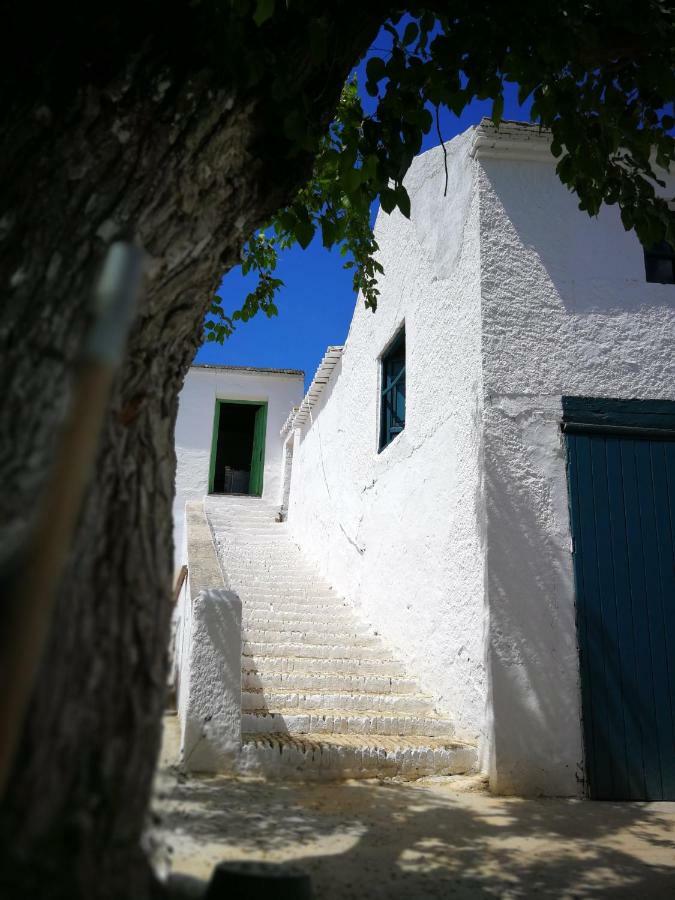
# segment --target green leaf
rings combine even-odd
[[[367,81],[375,84],[386,76],[386,65],[383,59],[378,56],[373,56],[367,61],[366,68],[366,73]]]
[[[306,220],[299,220],[295,226],[295,235],[302,249],[305,249],[311,242],[313,238],[315,230],[315,225],[308,219]]]
[[[410,199],[405,187],[401,184],[396,187],[395,192],[397,205],[402,214],[408,219],[410,218],[411,208]]]
[[[384,188],[380,194],[380,199],[381,207],[385,213],[390,214],[397,205],[397,195],[395,191],[390,188]]]
[[[366,60],[366,88],[375,99],[365,112],[354,77],[343,88],[333,120],[321,135],[314,107],[321,102],[323,85],[302,79],[296,84],[272,28],[251,29],[253,8],[262,22],[271,16],[280,19],[290,3],[231,0],[222,6],[235,9],[246,26],[226,39],[233,68],[244,54],[242,83],[249,87],[251,70],[259,81],[269,77],[269,91],[284,138],[279,164],[305,150],[314,161],[311,175],[287,208],[275,214],[261,239],[250,240],[241,260],[244,268],[258,276],[258,285],[242,306],[241,319],[267,311],[278,288],[272,277],[278,251],[295,245],[308,246],[320,226],[323,245],[337,248],[368,308],[375,309],[378,299],[377,277],[382,274],[370,220],[371,205],[379,200],[381,210],[410,216],[410,199],[401,181],[434,121],[427,107],[444,106],[459,116],[474,97],[492,98],[492,120],[498,125],[504,114],[503,85],[507,81],[520,86],[520,100],[534,99],[531,116],[555,134],[552,146],[560,180],[576,193],[580,207],[591,216],[604,204],[615,203],[623,212],[624,223],[643,236],[675,231],[672,214],[652,192],[657,168],[668,169],[675,157],[675,144],[666,131],[675,124],[667,99],[675,90],[672,68],[673,24],[667,0],[649,0],[650,15],[644,15],[633,58],[616,59],[616,34],[632,34],[628,6],[617,5],[611,31],[602,27],[601,0],[586,0],[578,4],[549,5],[537,25],[514,16],[506,4],[432,12],[415,7],[416,14],[392,13],[379,38],[387,48]],[[334,22],[324,13],[296,3],[291,7],[309,66],[319,71],[314,58],[330,56]],[[650,47],[645,57],[638,45]]]
[[[419,28],[416,22],[412,21],[407,24],[403,33],[402,44],[405,46],[412,44],[419,34]]]
[[[336,228],[333,221],[326,219],[321,219],[322,240],[323,246],[327,248],[331,248],[335,242]]]
[[[456,116],[460,115],[467,103],[467,94],[463,91],[458,91],[448,95],[445,99],[447,105]]]
[[[275,7],[275,0],[257,0],[256,7],[253,17],[255,24],[259,27],[273,15]]]
[[[395,43],[398,43],[399,39],[399,35],[392,23],[388,21],[383,24],[383,29],[387,31],[392,37]]]
[[[346,193],[351,194],[359,188],[363,179],[363,173],[362,169],[354,168],[350,168],[341,173],[340,183]]]

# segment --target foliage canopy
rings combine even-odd
[[[271,317],[277,310],[274,299],[283,282],[275,275],[278,252],[296,243],[305,248],[318,231],[326,248],[338,245],[368,308],[377,308],[377,276],[382,270],[374,255],[377,247],[370,225],[370,209],[376,200],[387,214],[396,208],[410,216],[410,200],[402,181],[425,136],[438,122],[435,112],[444,105],[457,115],[475,98],[493,100],[492,120],[498,127],[504,108],[504,82],[516,82],[521,103],[531,98],[531,119],[551,132],[551,149],[560,181],[577,194],[580,209],[596,216],[603,204],[618,204],[624,228],[633,229],[646,246],[666,238],[675,243],[674,212],[657,192],[658,168],[667,169],[675,157],[673,102],[675,95],[675,6],[666,0],[576,0],[545,4],[534,0],[478,2],[471,0],[414,5],[382,20],[390,48],[367,59],[365,88],[374,101],[374,110],[366,115],[353,77],[345,86],[335,116],[326,135],[308,133],[300,106],[291,103],[282,127],[295,148],[316,154],[312,178],[288,207],[249,240],[243,252],[242,271],[258,273],[257,285],[231,319],[217,297],[213,302],[206,339],[222,341],[234,328],[233,319],[246,320],[261,310]],[[242,17],[252,17],[262,44],[269,24],[303,5],[296,0],[244,0],[233,5]],[[307,4],[307,33],[312,57],[330,54],[331,15],[315,15]]]

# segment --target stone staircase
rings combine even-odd
[[[465,773],[475,767],[476,748],[452,740],[453,724],[435,713],[431,699],[423,694],[373,630],[358,621],[354,608],[324,582],[289,536],[287,525],[275,521],[278,508],[255,497],[208,497],[206,509],[225,576],[243,602],[242,685],[242,749],[240,770],[249,773],[301,778],[346,778],[388,776],[419,777],[424,775]]]

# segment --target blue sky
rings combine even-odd
[[[206,363],[302,369],[305,373],[305,386],[309,384],[327,346],[345,343],[356,300],[351,284],[352,272],[342,268],[343,259],[336,250],[329,251],[322,247],[320,237],[316,237],[305,251],[297,246],[285,252],[278,262],[277,274],[285,283],[276,302],[280,314],[272,319],[260,314],[247,322],[238,322],[236,331],[224,344],[206,343],[198,351],[196,362]],[[447,110],[441,110],[440,121],[444,142],[491,114],[492,101],[475,101],[458,117]],[[254,277],[244,278],[238,267],[223,278],[219,291],[226,313],[238,309],[255,282]],[[506,85],[503,118],[527,120],[529,103],[526,108],[518,106],[516,85]],[[439,142],[435,130],[424,139],[423,150],[436,146]],[[363,82],[364,63],[357,70],[360,86]],[[382,46],[382,37],[377,38],[374,46]],[[364,105],[370,104],[373,99],[364,97]]]

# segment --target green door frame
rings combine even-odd
[[[223,404],[258,406],[255,418],[254,427],[254,434],[249,485],[249,493],[254,496],[262,496],[264,469],[267,411],[267,401],[232,400],[221,398],[216,398],[214,411],[208,481],[208,490],[209,494],[213,493],[218,436],[220,420],[220,409]]]
[[[252,452],[249,486],[249,493],[254,496],[262,497],[264,472],[266,426],[267,420],[267,403],[260,406],[256,413],[254,428],[254,438]]]

